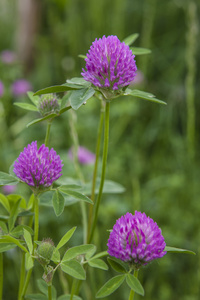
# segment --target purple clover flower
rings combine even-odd
[[[17,97],[17,96],[21,96],[25,94],[29,91],[32,90],[32,86],[30,82],[24,79],[20,79],[18,80],[17,80],[13,83],[11,88],[12,90],[13,95]]]
[[[16,186],[14,185],[6,185],[2,187],[4,194],[11,194],[16,191]]]
[[[4,91],[4,86],[1,80],[0,83],[0,97],[3,95]]]
[[[52,148],[51,150],[43,144],[37,150],[37,140],[28,145],[27,148],[25,147],[23,152],[21,152],[17,160],[15,161],[13,170],[17,177],[30,186],[39,189],[47,188],[62,175],[61,173],[63,165],[59,155],[57,155],[56,151]]]
[[[91,82],[95,87],[101,88],[115,90],[128,86],[133,80],[136,74],[137,69],[134,58],[135,57],[129,47],[129,46],[122,42],[115,36],[110,36],[106,37],[104,36],[98,40],[96,39],[92,44],[85,60],[86,62],[86,70],[82,68],[83,72],[81,74],[85,80]]]
[[[80,163],[81,164],[85,165],[89,164],[94,163],[95,159],[95,154],[91,152],[86,148],[82,146],[79,146],[78,151],[78,159]],[[69,149],[68,154],[70,159],[73,160],[73,153],[72,149]]]
[[[5,50],[3,51],[2,51],[0,55],[1,59],[2,62],[6,64],[11,64],[16,61],[16,55],[13,51],[9,50]]]
[[[163,257],[167,253],[164,251],[166,244],[162,235],[161,230],[156,223],[151,218],[146,216],[146,214],[141,212],[135,211],[135,215],[130,214],[132,213],[127,213],[116,221],[112,231],[111,231],[107,246],[108,246],[108,252],[110,255],[129,263],[133,264],[135,268],[139,268],[144,265],[155,259]]]

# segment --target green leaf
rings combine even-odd
[[[10,233],[10,235],[14,236],[15,238],[19,238],[20,236],[24,234],[24,229],[25,229],[31,234],[33,234],[33,232],[32,228],[28,227],[30,226],[24,225],[19,225],[15,227]],[[20,215],[19,213],[18,216]]]
[[[92,260],[94,258],[98,258],[106,256],[108,256],[108,252],[107,251],[103,251],[98,253],[94,256],[93,256]]]
[[[47,296],[46,296],[42,294],[38,294],[40,293],[36,294],[30,294],[25,296],[25,299],[36,300],[47,300]]]
[[[113,259],[109,257],[107,259],[110,265],[113,269],[114,270],[120,273],[127,273],[127,271],[120,263]]]
[[[94,246],[91,250],[87,252],[85,256],[86,260],[88,260],[93,256],[96,251],[96,247],[97,246],[93,245]]]
[[[144,295],[144,290],[140,282],[136,277],[131,274],[127,274],[126,277],[126,281],[129,287],[138,294],[142,295],[143,297]]]
[[[15,185],[20,181],[15,178],[15,177],[3,172],[0,172],[0,186],[3,185]]]
[[[53,113],[51,114],[41,118],[36,119],[27,124],[26,127],[28,127],[35,124],[43,121],[48,119],[52,119],[58,116],[57,114]]]
[[[122,283],[123,283],[126,276],[127,275],[119,275],[112,278],[104,284],[102,288],[97,292],[96,297],[97,298],[102,298],[107,296],[111,294],[118,288],[119,288]]]
[[[10,216],[8,220],[8,227],[10,232],[13,228],[18,215],[20,203],[22,199],[20,199],[22,198],[18,199],[16,203],[14,203],[13,207],[11,209]]]
[[[6,196],[2,194],[0,194],[0,202],[4,207],[7,211],[8,212],[10,212],[10,205],[8,200]]]
[[[37,106],[40,101],[40,97],[38,96],[34,96],[34,92],[30,91],[28,92],[27,93],[27,94],[32,103],[36,106]]]
[[[119,193],[123,193],[125,190],[125,188],[120,184],[116,182],[109,180],[105,180],[103,189],[103,193],[112,193],[110,194]],[[83,188],[83,192],[86,194],[90,194],[91,193],[92,183],[90,182],[88,183],[86,183]],[[96,182],[95,193],[96,194],[98,194],[99,190],[100,182],[100,178],[97,178]]]
[[[102,260],[98,258],[93,258],[89,260],[88,263],[91,267],[97,268],[105,270],[108,270],[108,267],[106,263]]]
[[[52,202],[53,202],[53,206],[56,216],[57,216],[61,215],[64,209],[64,205],[65,201],[63,195],[57,190],[56,190],[53,195]]]
[[[137,47],[132,47],[129,49],[133,51],[131,52],[135,55],[139,55],[150,54],[151,52],[151,50],[149,49]]]
[[[82,266],[78,261],[74,260],[69,260],[71,261],[66,261],[62,263],[61,264],[61,268],[63,271],[64,272],[77,279],[81,280],[85,280],[86,278],[85,270],[84,270]]]
[[[64,191],[65,190],[78,189],[82,188],[82,186],[77,184],[64,184],[66,185],[62,185],[58,187],[58,189]]]
[[[69,249],[67,251],[64,256],[62,260],[62,262],[73,259],[74,258],[80,255],[84,254],[93,250],[96,248],[94,245],[90,244],[83,244],[85,245],[76,246]]]
[[[0,253],[6,252],[7,251],[16,247],[16,245],[12,243],[0,243]]]
[[[53,252],[53,254],[51,260],[55,263],[61,262],[60,261],[60,254],[57,248],[55,248]]]
[[[138,90],[132,90],[128,88],[125,91],[124,95],[128,95],[144,99],[149,101],[154,102],[161,104],[165,104],[166,106],[166,103],[165,102],[154,97],[154,95],[149,93]]]
[[[40,90],[34,93],[34,97],[36,95],[41,95],[51,93],[56,93],[63,92],[75,89],[71,87],[66,85],[67,84],[62,84],[64,85],[57,85],[48,87]]]
[[[72,85],[76,87],[77,86],[79,86],[79,88],[85,87],[89,87],[91,85],[90,82],[87,81],[82,78],[84,77],[76,77],[69,79],[65,82],[67,82],[66,84],[71,86]]]
[[[67,243],[72,236],[74,232],[76,229],[76,227],[74,227],[70,229],[61,239],[56,248],[57,250],[59,249]]]
[[[69,295],[63,295],[59,296],[57,300],[71,300],[71,294],[67,294]],[[73,300],[82,300],[82,298],[78,296],[74,295],[73,296]]]
[[[32,268],[33,268],[34,262],[33,264],[33,259],[30,253],[26,253],[25,256],[25,267],[27,271]]]
[[[78,57],[84,59],[88,58],[87,57],[86,55],[80,54],[79,53]]]
[[[26,110],[33,111],[38,111],[38,108],[35,106],[31,104],[18,102],[15,102],[14,105]]]
[[[93,201],[89,198],[83,194],[79,192],[72,190],[63,188],[65,189],[62,189],[62,187],[63,186],[59,187],[59,190],[66,194],[67,194],[74,197],[76,199],[87,202],[91,204],[93,204]]]
[[[24,238],[28,247],[30,255],[31,254],[32,254],[33,249],[32,238],[30,232],[25,229],[24,230]]]
[[[8,229],[6,223],[2,221],[0,221],[0,225],[1,235],[3,231],[3,234],[7,234],[8,233]]]
[[[90,98],[94,95],[95,91],[93,88],[82,88],[84,89],[77,90],[72,92],[69,98],[70,102],[71,105],[74,110],[76,110],[84,103]]]
[[[129,46],[139,37],[139,34],[137,33],[130,35],[123,40],[124,43]]]
[[[15,244],[25,252],[28,253],[28,250],[22,245],[20,241],[10,236],[6,235],[5,235],[0,239],[0,243],[13,243]]]
[[[174,253],[178,253],[191,254],[196,255],[196,253],[190,250],[178,248],[167,246],[166,246],[164,250],[165,251]]]
[[[9,204],[11,205],[12,207],[14,203],[15,203],[20,199],[21,199],[20,206],[20,208],[25,209],[26,209],[26,201],[21,195],[15,194],[9,194],[8,196],[7,194],[7,199],[8,197],[9,202],[14,202]]]

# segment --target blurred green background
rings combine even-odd
[[[164,300],[200,300],[200,183],[200,166],[199,159],[200,141],[199,134],[200,126],[199,117],[200,105],[198,100],[200,95],[199,80],[200,71],[199,40],[199,5],[196,1],[172,0],[167,1],[147,0],[98,0],[31,0],[0,0],[0,52],[8,49],[16,53],[17,60],[11,64],[0,63],[0,79],[4,85],[4,93],[0,100],[0,170],[8,172],[9,167],[27,144],[36,139],[43,144],[47,124],[42,123],[26,128],[26,124],[39,116],[35,113],[28,113],[12,104],[17,101],[29,101],[26,95],[19,97],[14,97],[11,90],[12,83],[19,78],[24,78],[30,81],[34,91],[52,85],[64,83],[68,78],[79,77],[85,61],[77,56],[85,54],[94,40],[105,35],[116,35],[121,40],[133,33],[140,33],[134,45],[151,49],[152,54],[136,57],[137,66],[142,75],[142,80],[135,84],[136,88],[153,93],[159,98],[167,102],[167,107],[127,97],[118,98],[111,103],[110,132],[107,178],[120,183],[126,188],[125,193],[116,195],[104,194],[99,217],[99,231],[95,238],[98,245],[98,251],[106,250],[106,245],[109,233],[105,230],[111,229],[117,218],[128,211],[141,210],[154,219],[162,229],[167,245],[194,250],[197,256],[170,254],[140,271],[139,277],[145,288],[145,299]],[[72,244],[82,243],[79,205],[67,206],[62,216],[56,218],[52,208],[42,207],[41,212],[40,238],[51,237],[56,244],[63,234],[70,228],[78,223],[78,229],[72,240]],[[76,112],[76,128],[79,138],[79,143],[94,153],[99,119],[100,103],[95,99],[91,99]],[[65,162],[63,175],[77,177],[67,154],[72,142],[69,123],[71,117],[68,111],[53,122],[50,146],[55,148]],[[6,257],[5,285],[4,290],[5,300],[16,299],[17,289],[16,282],[19,276],[18,253],[10,251]],[[115,274],[111,271],[93,271],[94,285],[93,290],[97,291],[108,278]],[[104,299],[128,299],[129,290],[122,286],[116,293]],[[80,166],[86,178],[90,182],[92,175],[92,166]],[[83,291],[83,299],[95,299],[91,296]],[[63,293],[56,277],[55,282],[58,288],[58,294]],[[20,185],[17,192],[28,192]],[[32,289],[37,293],[37,288],[33,282]]]

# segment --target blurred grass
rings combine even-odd
[[[130,34],[138,32],[140,36],[134,45],[152,49],[151,55],[136,57],[138,68],[144,75],[144,81],[135,87],[154,93],[159,98],[167,102],[166,107],[127,97],[114,100],[111,106],[110,140],[108,160],[107,178],[123,184],[126,188],[126,193],[118,195],[104,195],[99,218],[99,234],[95,237],[99,252],[106,249],[108,234],[106,230],[111,229],[117,218],[128,211],[132,212],[136,209],[144,211],[157,222],[161,229],[168,245],[190,249],[197,252],[197,256],[169,254],[162,259],[141,270],[139,277],[145,286],[145,299],[180,300],[199,300],[200,264],[199,252],[200,246],[200,218],[199,183],[200,173],[199,154],[200,146],[199,131],[200,125],[198,114],[200,110],[199,97],[199,45],[192,25],[198,27],[199,4],[192,1],[169,0],[161,3],[155,0],[146,1],[116,0],[107,1],[103,0],[96,2],[92,0],[81,1],[43,0],[41,7],[40,27],[34,45],[34,67],[26,74],[36,90],[51,85],[63,83],[68,78],[79,75],[85,62],[77,55],[86,53],[95,38],[113,34],[118,36],[121,40]],[[1,114],[1,130],[0,143],[1,170],[8,172],[9,166],[26,144],[36,139],[42,144],[45,134],[45,122],[26,129],[25,125],[34,118],[34,114],[23,111],[11,105],[15,100],[10,92],[10,85],[14,79],[23,74],[23,65],[16,65],[11,71],[11,66],[0,66],[0,80],[4,81],[6,89],[0,108]],[[79,214],[78,204],[66,208],[62,216],[56,218],[52,208],[41,208],[41,238],[50,236],[57,243],[60,237],[71,227],[78,224],[78,230],[72,244],[81,243],[81,226]],[[95,152],[95,147],[100,105],[97,100],[91,99],[77,111],[77,129],[80,144]],[[72,165],[67,158],[67,152],[72,142],[70,137],[69,116],[65,113],[53,123],[50,143],[66,162],[64,169],[66,175],[76,176]],[[9,48],[15,50],[15,36],[17,25],[15,1],[4,2],[0,3],[0,51]],[[14,299],[16,294],[15,284],[19,266],[14,269],[13,265],[18,259],[18,253],[6,255],[5,299]],[[97,290],[113,272],[98,271],[90,274]],[[188,121],[191,125],[196,135],[192,133],[192,159],[188,148]],[[128,299],[128,292],[125,287],[108,299]],[[90,170],[82,166],[83,172],[90,181]],[[60,294],[62,292],[57,276],[55,280]],[[193,114],[189,113],[188,100],[193,107]],[[87,296],[87,290],[82,293]],[[38,289],[33,285],[32,290]]]

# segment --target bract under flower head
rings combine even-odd
[[[85,80],[91,82],[95,86],[99,88],[107,89],[115,91],[129,85],[133,80],[136,74],[137,69],[134,58],[135,57],[129,47],[125,43],[120,41],[116,36],[109,36],[107,37],[103,36],[103,37],[93,42],[87,55],[86,62],[86,71],[84,68],[82,73],[81,73]]]
[[[47,188],[62,175],[61,173],[63,165],[59,155],[56,154],[56,151],[52,148],[51,150],[43,144],[37,150],[37,140],[28,145],[27,148],[25,147],[23,152],[21,152],[17,160],[15,161],[13,170],[17,177],[27,184],[35,189],[40,190]]]
[[[163,257],[167,253],[164,251],[166,244],[162,235],[161,230],[156,223],[149,217],[147,217],[145,213],[135,211],[135,215],[128,213],[117,220],[110,234],[108,241],[108,252],[110,255],[122,260],[131,264],[136,268],[140,268],[141,266],[146,264],[155,259]]]

